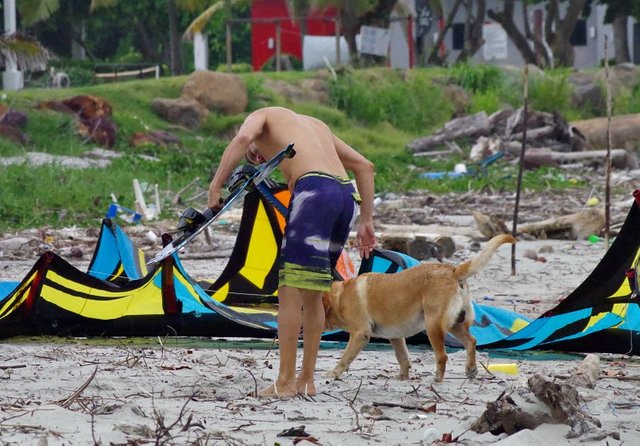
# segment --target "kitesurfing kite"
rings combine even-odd
[[[235,244],[226,267],[217,279],[197,281],[189,276],[176,253],[149,268],[145,255],[112,219],[104,219],[94,254],[87,271],[81,271],[53,252],[45,252],[21,281],[0,283],[0,338],[24,335],[95,336],[193,336],[274,338],[277,330],[277,260],[290,194],[283,185],[272,182],[264,187],[256,188],[244,197],[242,218]],[[476,320],[472,330],[480,348],[512,349],[516,350],[537,349],[582,352],[611,352],[635,355],[640,353],[640,316],[636,278],[640,253],[640,191],[635,191],[634,201],[624,224],[607,253],[589,276],[563,301],[534,320],[500,308],[475,304]],[[341,259],[337,280],[347,280],[357,274],[370,271],[390,273],[415,265],[419,262],[404,254],[378,248],[368,260],[362,262],[358,272],[345,253]],[[326,333],[325,339],[347,339],[345,333]],[[426,336],[417,336],[409,342],[427,342]],[[457,341],[450,337],[447,344],[456,347]],[[165,245],[171,240],[165,235]]]

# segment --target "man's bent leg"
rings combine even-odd
[[[278,296],[279,305],[278,314],[279,365],[279,373],[277,378],[275,384],[259,392],[258,396],[264,397],[269,396],[286,397],[295,395],[297,391],[295,378],[296,368],[297,347],[299,335],[302,324],[302,314],[303,302],[298,289],[285,286],[279,287]]]
[[[322,291],[299,290],[302,302],[302,319],[304,348],[303,353],[303,358],[301,370],[296,380],[297,391],[301,394],[311,396],[316,394],[316,390],[314,378],[321,337],[324,329],[325,317],[322,301]]]

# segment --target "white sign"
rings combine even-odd
[[[507,47],[508,38],[506,33],[500,24],[493,22],[488,22],[483,25],[483,37],[484,41],[483,48],[483,54],[484,60],[506,59],[508,54]]]
[[[360,52],[364,54],[369,54],[379,56],[388,56],[389,38],[389,29],[367,26],[362,26],[360,34],[361,38],[360,47]]]

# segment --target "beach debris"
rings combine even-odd
[[[519,225],[517,229],[517,234],[525,234],[533,236],[537,238],[546,238],[582,240],[587,239],[590,235],[600,233],[604,228],[605,223],[604,212],[596,208],[590,208],[583,211],[558,217],[553,217],[536,222],[526,223]],[[489,238],[502,233],[509,233],[505,223],[498,217],[484,214],[479,211],[473,211],[473,217],[480,231],[484,236]]]
[[[482,235],[488,238],[491,238],[497,235],[505,233],[510,233],[504,221],[499,217],[495,215],[487,215],[481,212],[477,211],[473,211],[472,215]]]
[[[491,372],[495,372],[512,375],[515,375],[519,373],[518,365],[515,363],[497,363],[493,364],[489,364],[486,369]]]
[[[558,113],[551,113],[529,110],[526,133],[527,149],[524,154],[523,161],[525,167],[530,169],[545,166],[560,166],[567,169],[588,166],[603,166],[607,159],[607,122],[606,117],[569,123]],[[498,111],[489,116],[484,112],[454,118],[430,135],[418,138],[407,144],[407,150],[415,156],[425,157],[448,156],[458,154],[449,147],[457,142],[469,144],[469,159],[476,162],[501,152],[511,159],[521,156],[524,133],[523,107],[516,110],[507,108]],[[619,130],[617,138],[612,141],[613,149],[609,152],[613,167],[621,169],[634,169],[639,166],[635,146],[630,141],[638,140],[640,134],[636,129],[640,114],[616,117]]]
[[[75,400],[80,396],[93,380],[96,376],[98,369],[97,364],[91,375],[87,379],[79,388],[66,398],[62,400],[55,402],[62,407],[68,409]]]
[[[599,359],[597,355],[589,354],[580,365],[573,370],[570,377],[563,382],[552,381],[538,374],[533,374],[527,381],[528,387],[519,390],[531,392],[537,399],[548,407],[549,413],[538,411],[530,413],[520,407],[509,394],[505,391],[494,401],[488,403],[485,411],[472,425],[471,429],[478,433],[490,432],[495,435],[504,433],[511,435],[523,429],[528,429],[532,430],[544,423],[566,424],[572,428],[565,437],[576,438],[585,435],[602,435],[616,438],[620,435],[614,432],[605,433],[600,430],[601,422],[582,409],[580,397],[577,387],[594,388],[600,374]]]
[[[448,236],[443,236],[424,234],[396,233],[384,233],[380,236],[382,248],[404,253],[419,260],[424,260],[434,258],[441,261],[446,257],[451,257],[455,251],[455,244],[452,238]]]
[[[372,405],[376,407],[380,407],[401,408],[407,410],[414,410],[426,413],[435,413],[437,407],[435,402],[431,404],[427,403],[421,406],[417,405],[409,405],[400,403],[384,402],[373,402]]]
[[[276,435],[279,437],[310,437],[310,434],[306,433],[305,428],[307,427],[304,425],[303,425],[296,427],[292,427],[288,429],[286,429]]]

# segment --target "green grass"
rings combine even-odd
[[[451,118],[453,108],[438,86],[453,80],[468,89],[472,99],[469,111],[485,110],[490,113],[506,105],[521,107],[521,86],[515,75],[494,76],[494,68],[462,66],[450,71],[439,69],[416,69],[408,73],[380,68],[340,72],[335,80],[327,73],[328,103],[292,102],[277,92],[266,89],[265,83],[270,78],[296,85],[318,75],[312,72],[256,73],[241,73],[249,91],[249,111],[232,117],[211,113],[200,130],[194,131],[170,125],[151,110],[153,98],[178,98],[187,76],[153,80],[133,81],[67,89],[29,89],[8,94],[3,102],[27,114],[29,122],[24,130],[31,142],[22,145],[0,138],[0,156],[18,156],[30,151],[77,156],[96,146],[78,138],[73,117],[62,113],[38,108],[41,102],[68,98],[81,94],[100,96],[111,103],[119,135],[114,150],[124,155],[107,168],[76,170],[57,165],[38,167],[22,165],[0,166],[0,231],[29,227],[96,226],[108,208],[113,194],[121,205],[133,208],[132,179],[159,187],[166,218],[175,219],[176,207],[167,206],[177,191],[198,177],[200,187],[207,189],[211,172],[236,129],[250,110],[267,105],[280,105],[320,118],[333,128],[337,135],[376,163],[376,192],[424,189],[435,193],[484,189],[515,190],[516,168],[500,160],[490,166],[486,173],[457,179],[426,180],[418,175],[423,172],[452,170],[456,162],[466,162],[461,156],[435,160],[413,156],[404,149],[407,143],[436,129]],[[558,110],[564,114],[569,108],[565,73],[553,72],[532,82],[530,93],[532,105],[548,111]],[[558,169],[538,169],[524,174],[524,187],[533,190],[573,186]],[[133,148],[127,144],[133,133],[163,129],[179,137],[182,143],[174,147],[161,148],[149,146]],[[634,90],[618,101],[618,109],[637,109],[640,93]],[[182,203],[178,206],[204,206],[206,198],[202,198],[196,203]],[[571,119],[589,115],[573,109]],[[144,154],[158,158],[156,162],[143,159]],[[460,144],[468,152],[470,144]]]

